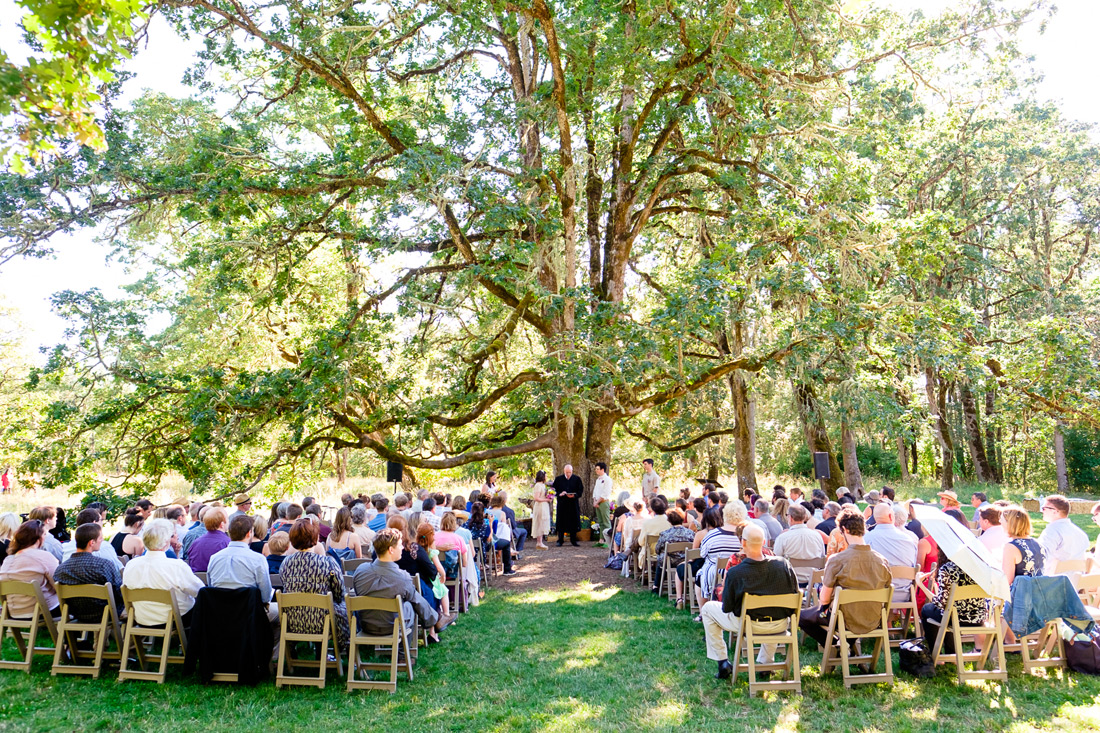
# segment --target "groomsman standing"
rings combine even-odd
[[[607,463],[599,462],[594,466],[597,477],[593,487],[592,494],[594,508],[595,520],[599,527],[599,535],[596,539],[596,547],[606,547],[603,541],[604,531],[610,528],[611,524],[610,511],[610,504],[613,488],[613,483],[607,472]]]
[[[661,477],[654,471],[654,460],[646,457],[643,461],[642,493],[644,504],[648,506],[650,499],[657,493],[660,488],[660,483]]]
[[[579,498],[583,493],[584,489],[583,484],[579,477],[573,474],[573,466],[566,464],[563,470],[563,474],[556,477],[553,483],[553,488],[557,497],[557,528],[558,538],[557,545],[562,547],[567,531],[571,536],[571,544],[578,547],[577,534],[580,529],[580,519]]]

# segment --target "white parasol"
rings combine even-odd
[[[982,589],[993,597],[1008,600],[1010,596],[1010,589],[999,558],[994,558],[968,527],[947,515],[939,508],[929,505],[918,504],[913,506],[915,518],[943,551],[946,556],[975,581]]]

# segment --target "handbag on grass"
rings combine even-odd
[[[899,666],[901,671],[915,677],[925,678],[935,676],[935,666],[931,652],[924,638],[903,640],[899,647]]]
[[[1100,674],[1100,627],[1095,626],[1089,634],[1079,635],[1065,641],[1064,646],[1067,667],[1074,671],[1095,675]]]

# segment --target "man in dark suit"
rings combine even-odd
[[[577,534],[580,529],[580,519],[579,498],[583,493],[584,487],[580,478],[573,474],[573,466],[566,464],[563,470],[563,474],[556,477],[553,483],[553,488],[557,497],[557,526],[558,538],[557,545],[562,547],[567,531],[571,536],[571,544],[578,547]]]

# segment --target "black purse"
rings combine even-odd
[[[899,647],[899,666],[901,671],[911,676],[922,678],[932,677],[935,673],[935,666],[931,651],[923,638],[904,640]]]

